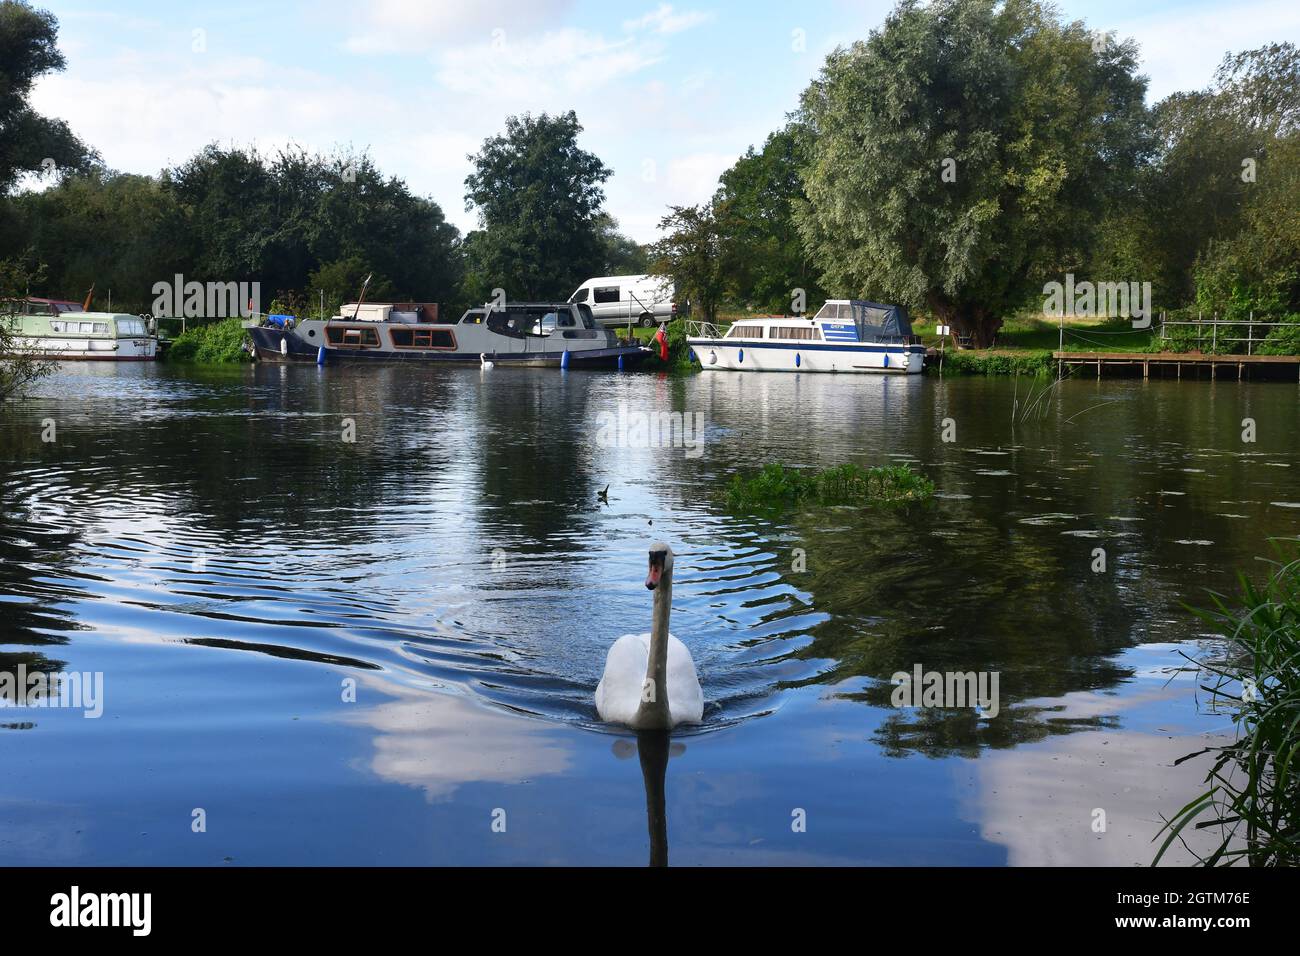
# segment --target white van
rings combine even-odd
[[[591,278],[584,282],[569,298],[569,303],[584,303],[589,305],[597,322],[605,326],[621,326],[633,323],[648,327],[674,319],[677,313],[677,304],[673,301],[674,285],[671,277],[652,275],[632,275]]]

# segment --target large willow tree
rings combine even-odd
[[[807,200],[798,211],[799,228],[829,293],[864,295],[923,308],[973,336],[977,345],[990,345],[1004,314],[1041,296],[1043,283],[1082,263],[1101,216],[1124,198],[1149,147],[1144,78],[1137,75],[1135,45],[1090,33],[1082,23],[1060,23],[1053,9],[1034,0],[935,0],[928,4],[904,0],[870,39],[834,53],[802,98],[801,117],[813,141],[804,175]]]

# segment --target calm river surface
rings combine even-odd
[[[1293,383],[1067,381],[1020,423],[1030,380],[711,374],[682,378],[546,370],[268,367],[199,370],[68,365],[0,417],[0,669],[103,673],[102,717],[56,708],[0,708],[0,864],[646,864],[650,745],[598,723],[592,699],[608,647],[620,634],[650,630],[645,545],[662,537],[677,551],[672,628],[694,654],[706,698],[704,725],[672,736],[663,790],[672,864],[1148,864],[1160,821],[1194,794],[1205,764],[1170,765],[1231,725],[1198,701],[1184,659],[1209,637],[1181,605],[1204,603],[1204,589],[1230,590],[1238,567],[1259,572],[1271,538],[1300,534],[1300,403]],[[802,465],[910,463],[936,482],[936,500],[897,511],[835,507],[761,518],[729,514],[723,496],[731,474],[771,461]],[[891,707],[891,673],[923,669],[998,672],[1000,713]],[[624,448],[598,441],[597,413],[620,408],[702,415],[701,448]],[[1257,442],[1242,442],[1242,418],[1255,419]],[[1106,810],[1107,832],[1093,832],[1096,808]]]

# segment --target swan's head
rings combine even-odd
[[[649,549],[649,570],[646,582],[647,589],[654,590],[665,575],[671,577],[673,562],[673,552],[667,543],[657,542],[652,544]]]

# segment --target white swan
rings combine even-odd
[[[492,361],[488,360],[485,353],[480,353],[480,358],[481,368],[486,369],[490,369],[494,367],[495,363]]]
[[[650,548],[646,587],[654,592],[652,630],[649,634],[622,635],[610,648],[602,678],[596,690],[595,700],[598,714],[604,721],[624,724],[636,729],[670,729],[680,723],[700,723],[703,710],[703,695],[691,654],[684,644],[669,633],[673,563],[673,552],[666,543],[654,543]]]

